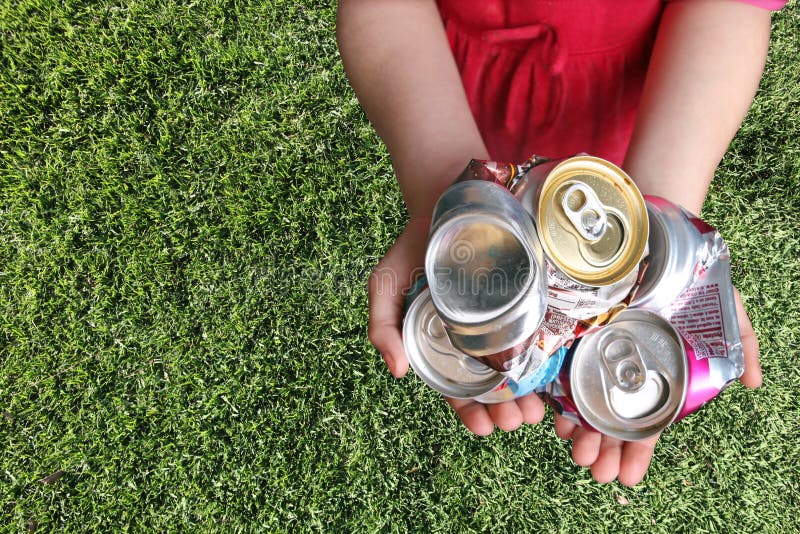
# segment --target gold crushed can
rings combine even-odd
[[[552,161],[533,166],[515,189],[524,207],[533,215],[539,239],[545,254],[548,292],[548,305],[573,318],[586,319],[605,313],[614,305],[624,300],[637,281],[640,262],[646,254],[649,230],[647,209],[643,196],[632,180],[622,169],[603,159],[585,154],[558,161]]]

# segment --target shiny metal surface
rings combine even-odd
[[[459,214],[440,226],[438,231],[430,241],[431,253],[431,263],[437,289],[436,305],[444,316],[456,318],[458,323],[472,323],[488,321],[508,310],[519,299],[532,265],[530,255],[518,233],[504,221],[483,212]],[[516,283],[523,287],[515,287]]]
[[[645,196],[650,226],[648,266],[632,306],[659,311],[673,303],[692,282],[699,251],[703,245],[701,234],[690,222],[686,212],[677,205],[661,197]]]
[[[536,225],[542,246],[547,257],[559,270],[580,284],[597,287],[611,285],[623,279],[636,269],[646,249],[648,233],[648,219],[643,197],[631,179],[619,168],[607,161],[589,156],[577,156],[563,161],[552,169],[537,193],[535,213]]]
[[[471,356],[486,358],[496,370],[506,371],[527,349],[526,343],[542,322],[546,305],[545,280],[543,273],[544,256],[531,218],[515,197],[500,185],[488,181],[471,180],[454,184],[440,198],[434,211],[425,264],[426,276],[429,282],[433,304],[445,326],[447,334],[455,347]]]
[[[483,395],[491,399],[490,393],[504,384],[506,380],[504,376],[473,358],[454,348],[445,332],[444,326],[437,314],[432,302],[429,289],[424,289],[408,306],[403,326],[403,344],[410,364],[416,375],[432,388],[447,396],[464,399],[478,397]]]
[[[582,338],[572,352],[567,373],[571,398],[581,419],[600,432],[622,440],[639,440],[655,435],[674,421],[680,412],[686,398],[689,376],[689,366],[683,341],[671,325],[655,313],[646,310],[628,309],[620,313],[606,328]]]

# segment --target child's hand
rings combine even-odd
[[[564,440],[572,440],[572,459],[579,465],[589,467],[593,476],[598,482],[606,483],[617,479],[626,486],[633,486],[639,483],[644,477],[648,468],[659,436],[640,441],[625,442],[578,426],[556,413],[555,420],[555,430],[557,435]],[[743,306],[738,291],[735,291],[736,304],[745,362],[745,370],[740,379],[743,385],[750,388],[760,387],[762,379],[757,338]]]
[[[626,442],[576,425],[562,416],[555,414],[555,431],[559,438],[566,440],[572,440],[572,459],[579,465],[590,468],[592,476],[597,482],[607,483],[617,479],[626,486],[633,486],[637,484],[643,479],[648,468],[659,436],[657,435],[646,440]]]
[[[409,365],[404,349],[402,337],[403,312],[407,289],[411,286],[416,276],[422,273],[430,223],[428,218],[412,218],[404,230],[370,275],[368,283],[369,297],[369,318],[368,335],[371,342],[382,356],[389,370],[398,379],[407,373]]]
[[[393,376],[400,378],[407,373],[409,364],[403,348],[402,333],[403,309],[407,289],[423,269],[430,219],[412,218],[395,243],[375,268],[369,279],[370,316],[369,321],[369,339],[380,353]],[[471,400],[445,398],[468,429],[477,435],[489,435],[497,427],[506,431],[514,430],[524,423],[534,424],[540,422],[544,413],[544,404],[535,394],[500,404],[485,405]]]

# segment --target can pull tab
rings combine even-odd
[[[590,241],[596,241],[604,235],[607,227],[607,215],[603,205],[592,188],[583,183],[574,183],[565,191],[561,202],[564,213],[581,236]]]
[[[623,391],[627,393],[635,393],[642,389],[647,381],[648,371],[639,347],[631,336],[618,332],[604,337],[599,346],[602,359],[614,384]]]

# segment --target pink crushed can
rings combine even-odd
[[[546,387],[545,397],[554,409],[575,423],[621,440],[632,441],[648,438],[660,432],[683,414],[683,409],[692,389],[690,365],[691,347],[669,323],[655,313],[644,310],[627,309],[619,313],[612,322],[601,329],[578,340],[568,353],[558,378]]]

